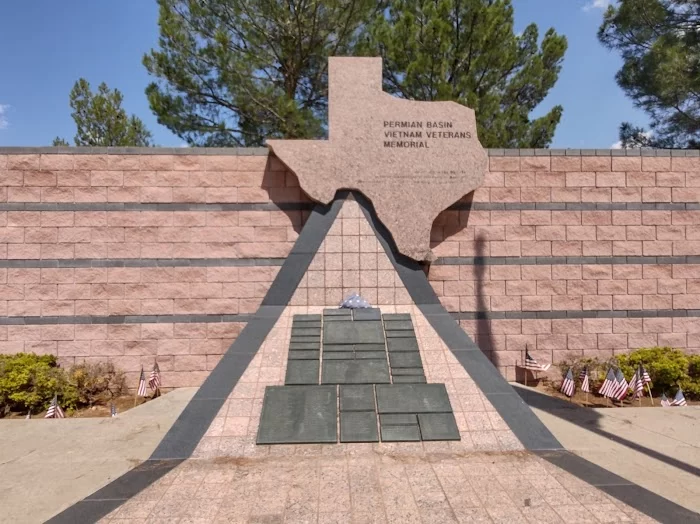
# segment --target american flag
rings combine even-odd
[[[352,293],[352,294],[340,303],[340,308],[346,308],[355,309],[370,308],[370,303],[356,293]]]
[[[57,395],[55,395],[46,414],[44,418],[64,418],[65,416],[63,411],[59,405],[57,399]]]
[[[143,367],[141,369],[139,384],[137,394],[137,396],[145,397],[146,395],[146,382]]]
[[[643,385],[645,385],[652,382],[650,376],[642,364],[640,363],[639,369],[640,371],[640,375],[642,379]]]
[[[661,406],[664,407],[670,407],[671,405],[671,403],[668,398],[665,394],[665,393],[666,392],[662,393],[661,402]]]
[[[643,396],[643,383],[640,377],[640,370],[638,369],[634,374],[629,383],[629,387],[633,392],[633,398],[635,398]]]
[[[565,376],[559,391],[569,397],[573,396],[575,392],[575,385],[571,368],[569,368]]]
[[[615,399],[621,401],[627,396],[629,385],[624,376],[622,372],[618,368],[616,375],[616,380],[617,384],[612,395]]]
[[[606,377],[601,386],[598,392],[601,395],[608,397],[612,396],[610,393],[613,391],[617,384],[614,372],[613,372],[612,368],[609,368]]]
[[[526,348],[524,367],[528,369],[539,371],[547,371],[551,365],[550,363],[542,365],[538,363],[535,359],[531,357],[528,350]]]
[[[675,396],[673,401],[671,402],[671,406],[687,406],[687,403],[682,391],[683,390],[679,387],[678,391]]]
[[[581,391],[588,393],[590,393],[590,385],[588,372],[587,367],[584,367],[580,373],[579,376],[579,380],[581,380]]]
[[[110,411],[111,417],[116,417],[117,415],[117,410],[115,405],[113,404],[115,403],[111,403],[110,407]]]
[[[157,390],[160,388],[161,384],[160,371],[157,362],[155,362],[148,381],[148,384],[151,390]]]

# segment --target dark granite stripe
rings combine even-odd
[[[183,258],[147,259],[143,258],[137,259],[125,258],[127,259],[12,259],[0,260],[0,268],[86,268],[109,267],[131,267],[135,268],[146,267],[248,267],[271,266],[282,266],[285,258],[217,258],[205,259]]]
[[[442,257],[435,260],[432,264],[437,265],[544,265],[616,264],[657,264],[661,265],[684,264],[700,264],[700,255],[690,255],[686,256],[609,256],[553,257]]]
[[[182,314],[178,315],[126,315],[98,316],[8,316],[0,317],[0,325],[33,325],[66,324],[132,324],[155,323],[198,323],[249,322],[255,316],[248,314]]]
[[[319,205],[312,211],[291,252],[268,291],[262,305],[221,359],[156,448],[148,461],[115,480],[97,492],[61,512],[49,522],[56,523],[95,522],[138,493],[163,475],[167,470],[156,477],[149,468],[149,464],[172,464],[168,471],[190,456],[203,436],[290,300],[297,285],[289,286],[290,282],[299,282],[303,276],[336,217],[346,196],[347,192],[339,192],[331,206],[325,207]]]
[[[443,307],[418,263],[398,253],[390,233],[379,220],[370,202],[361,194],[353,193],[359,204],[412,299],[473,380],[493,405],[526,449],[561,449],[561,445],[505,380],[485,355]]]
[[[163,212],[182,211],[218,212],[226,211],[310,211],[314,206],[313,202],[248,203],[88,203],[21,203],[0,203],[0,211],[69,212],[87,211],[92,212],[101,211],[112,212],[159,211]],[[543,202],[539,203],[507,203],[459,202],[449,207],[448,210],[513,211],[536,210],[567,211],[626,210],[684,210],[700,210],[700,202],[678,202],[672,203],[660,202],[566,203]]]
[[[71,506],[47,521],[47,524],[63,524],[92,523],[98,521],[130,498],[136,495],[179,465],[183,460],[153,460],[149,459],[116,479],[106,486],[86,498]]]
[[[661,318],[694,317],[700,316],[700,309],[678,309],[674,310],[602,310],[526,311],[481,311],[449,312],[455,320],[464,320],[487,319],[491,320],[506,319],[567,319],[604,318]]]
[[[698,522],[698,515],[639,486],[623,479],[563,449],[557,440],[500,374],[484,354],[441,305],[419,264],[397,253],[390,234],[378,219],[371,204],[360,194],[355,194],[387,255],[392,262],[413,300],[429,322],[517,437],[526,448],[546,460],[627,504],[664,523],[689,522]]]
[[[224,211],[309,211],[313,209],[315,204],[311,202],[250,203],[101,203],[0,203],[0,211],[37,211],[52,212],[57,211],[68,212],[87,211],[94,212],[98,211],[115,212],[159,211],[163,212],[182,211],[211,211],[215,212]]]
[[[172,148],[162,147],[151,148],[145,147],[0,147],[0,154],[72,154],[79,155],[90,154],[113,155],[166,155],[249,156],[268,156],[268,149],[264,147],[225,147],[219,148],[197,147]],[[524,149],[506,149],[492,148],[486,150],[489,156],[590,156],[614,157],[627,156],[660,157],[700,157],[700,150],[664,149]]]
[[[571,452],[564,450],[556,451],[534,451],[538,456],[600,490],[660,522],[672,524],[700,522],[700,515],[658,495],[611,472]]]
[[[645,210],[700,210],[700,204],[696,202],[582,202],[573,203],[567,202],[535,202],[531,203],[525,202],[510,203],[488,202],[457,202],[447,209],[452,210],[509,211],[538,210],[565,211],[591,211],[632,210],[636,211]]]

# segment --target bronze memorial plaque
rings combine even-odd
[[[481,185],[487,168],[487,155],[478,140],[474,110],[453,102],[420,102],[396,98],[382,91],[382,62],[380,58],[349,58],[331,57],[329,61],[329,140],[268,140],[267,144],[274,154],[296,174],[303,190],[312,198],[323,203],[330,203],[338,189],[358,190],[371,200],[379,218],[391,233],[400,253],[417,260],[431,260],[430,233],[434,220],[440,212]]]

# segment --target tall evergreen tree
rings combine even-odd
[[[327,55],[352,55],[359,30],[372,11],[381,8],[372,0],[250,0],[158,0],[160,7],[160,31],[159,48],[144,56],[144,66],[158,81],[149,85],[146,92],[152,109],[160,122],[191,145],[221,146],[240,145],[246,146],[261,145],[266,137],[311,138],[324,135],[327,104]]]
[[[620,0],[618,5],[609,7],[599,31],[599,39],[604,45],[621,53],[624,63],[616,77],[618,84],[633,101],[636,106],[641,108],[650,116],[652,135],[642,129],[625,122],[620,129],[621,143],[631,147],[648,146],[678,148],[700,147],[700,0]]]
[[[531,148],[548,147],[564,110],[558,105],[539,118],[530,119],[529,115],[543,100],[556,82],[567,46],[566,38],[549,29],[538,45],[538,28],[532,23],[519,36],[513,33],[513,9],[510,0],[394,0],[369,23],[363,53],[370,55],[381,55],[384,60],[384,81],[386,90],[401,97],[419,100],[452,100],[475,109],[480,142],[486,147]]]
[[[104,83],[99,84],[96,94],[91,91],[89,83],[81,77],[75,84],[70,93],[70,106],[73,110],[72,116],[76,124],[77,130],[74,140],[76,146],[115,146],[128,147],[151,146],[151,134],[146,128],[143,122],[136,116],[129,117],[122,107],[123,96],[120,91],[116,89],[112,90]],[[53,146],[64,146],[69,145],[67,141],[58,137],[53,142]]]

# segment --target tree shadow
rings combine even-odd
[[[586,408],[559,398],[550,396],[533,389],[522,387],[513,388],[528,406],[541,410],[584,429],[611,440],[616,443],[689,473],[700,477],[700,468],[694,466],[624,438],[617,433],[612,433],[601,428],[602,415],[593,409]]]
[[[484,288],[485,282],[488,277],[487,272],[487,267],[484,263],[486,252],[486,239],[484,235],[478,235],[475,239],[475,255],[474,266],[475,282],[476,308],[477,319],[476,319],[475,342],[486,355],[495,367],[499,368],[499,359],[491,324],[491,320],[485,317],[489,310],[489,307]]]

